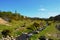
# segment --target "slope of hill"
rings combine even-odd
[[[60,21],[60,15],[57,15],[53,17],[48,18],[51,20],[58,21]]]
[[[0,19],[0,23],[1,25],[5,25],[9,26],[9,23],[3,19],[1,17]]]
[[[54,39],[54,40],[58,40],[60,37],[60,30],[59,32],[56,28],[56,23],[52,23],[50,26],[46,26],[48,27],[39,34],[41,35],[45,35],[48,39],[48,37]]]
[[[58,21],[59,20],[60,21],[60,16],[57,15],[57,16],[54,17],[50,17],[51,18],[45,19],[45,18],[37,18],[36,16],[35,18],[31,18],[31,17],[25,17],[24,16],[17,13],[12,13],[12,12],[0,12],[0,30],[8,29],[9,30],[12,31],[11,36],[17,37],[16,36],[21,35],[23,31],[23,33],[28,33],[28,32],[31,32],[32,30],[36,30],[37,28],[42,27],[43,25],[46,25],[46,22],[47,24],[52,24],[46,27],[47,28],[42,31],[39,34],[36,35],[35,34],[31,37],[31,40],[37,40],[40,36],[43,36],[43,35],[46,36],[47,38],[51,38],[56,40],[58,38],[59,39],[60,37],[55,36],[59,34],[60,35],[60,31],[58,31],[55,27],[57,23],[56,21]],[[37,24],[39,24],[39,27],[38,26]],[[36,22],[37,24],[34,24]],[[12,26],[9,26],[11,24]],[[37,25],[36,28],[35,25]],[[6,27],[5,25],[7,25]],[[55,20],[55,23],[54,20]],[[0,35],[2,35],[0,34]],[[60,22],[59,22],[60,23]],[[34,25],[33,25],[34,24]],[[42,25],[42,26],[41,25]],[[8,26],[9,26],[9,27]],[[1,32],[1,31],[0,31]],[[2,36],[1,36],[2,37]]]

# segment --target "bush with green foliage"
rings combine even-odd
[[[3,37],[7,37],[7,35],[10,36],[10,30],[4,30],[0,33],[2,33]]]
[[[39,26],[39,24],[35,22],[33,24],[34,27],[38,28]]]
[[[40,36],[39,40],[46,40],[46,37],[44,36]]]

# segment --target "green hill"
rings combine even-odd
[[[59,34],[60,36],[60,31],[58,29],[57,31],[56,24],[60,23],[58,20],[56,20],[54,21],[52,17],[52,19],[38,18],[37,17],[33,18],[25,16],[22,15],[18,13],[6,12],[2,11],[4,12],[0,12],[0,18],[4,19],[2,21],[4,20],[4,21],[9,22],[7,23],[11,25],[12,26],[8,26],[6,25],[0,24],[0,33],[4,30],[10,30],[12,32],[9,34],[15,37],[22,34],[22,32],[25,33],[32,32],[34,30],[38,30],[36,29],[43,27],[41,26],[45,26],[47,22],[51,24],[47,26],[46,27],[43,31],[39,32],[39,34],[34,34],[31,38],[31,40],[36,40],[41,36],[45,36],[46,38],[50,38],[56,40],[60,39],[60,38]],[[2,37],[2,34],[0,34],[1,35],[0,38]],[[1,23],[1,20],[0,22]],[[3,23],[4,23],[5,22],[3,22]]]

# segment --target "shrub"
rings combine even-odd
[[[35,22],[34,21],[33,26],[37,28],[38,26],[39,28],[39,24]]]
[[[3,37],[7,37],[8,34],[10,37],[10,30],[4,30],[0,33],[2,33]]]
[[[44,36],[40,36],[39,40],[46,40],[46,37]]]

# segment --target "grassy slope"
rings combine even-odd
[[[55,25],[57,24],[53,23],[49,26],[48,25],[46,29],[45,29],[41,32],[40,32],[39,36],[44,35],[48,38],[51,38],[55,40],[57,40],[59,39],[55,37],[57,36],[53,36],[57,33],[60,33],[55,27]],[[49,35],[50,35],[50,36],[49,37]]]
[[[7,29],[11,30],[12,34],[11,32],[11,35],[16,36],[21,34],[23,30],[23,32],[26,32],[30,31],[26,29],[26,28],[22,30],[22,28],[16,31],[15,28],[20,28],[21,24],[22,26],[24,22],[28,23],[26,24],[27,26],[26,27],[30,26],[33,22],[24,20],[25,21],[14,21],[14,20],[9,24],[12,24],[12,26],[10,26],[0,25],[0,32],[5,29]],[[32,40],[36,40],[42,35],[44,35],[49,38],[53,38],[53,39],[57,40],[57,38],[52,36],[48,36],[48,34],[52,34],[52,35],[60,32],[55,28],[55,24],[57,23],[53,23],[49,26],[47,26],[47,28],[43,30],[43,31],[38,34],[32,36],[31,39]],[[40,22],[38,21],[37,21],[38,23]],[[0,35],[2,36],[1,33]]]
[[[52,35],[55,35],[56,33],[60,33],[60,31],[58,31],[55,27],[56,23],[52,23],[49,27],[48,25],[47,28],[43,30],[43,31],[36,35],[33,35],[31,38],[31,40],[37,40],[40,36],[44,36],[44,34],[47,38],[51,38],[55,40],[56,40],[60,39],[55,36]],[[47,35],[50,34],[51,36]]]

